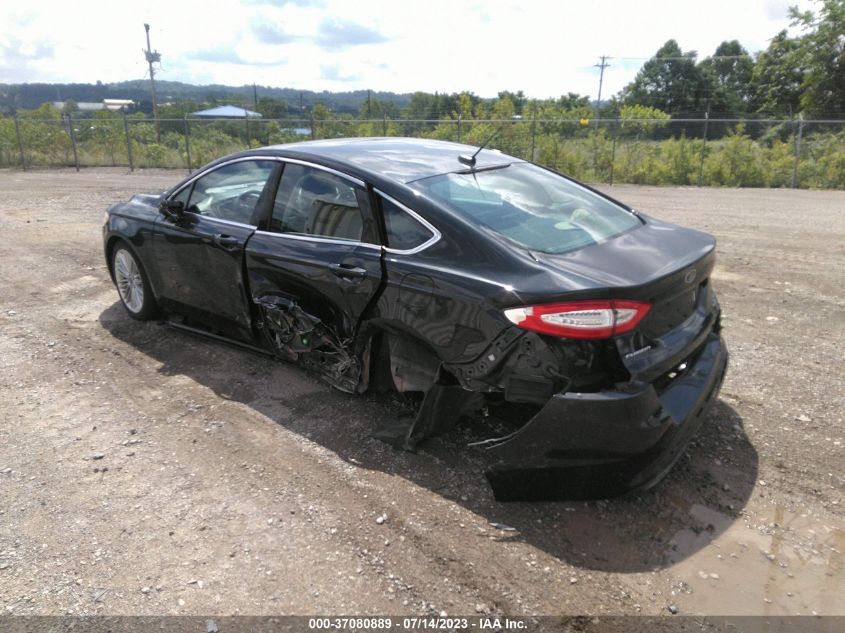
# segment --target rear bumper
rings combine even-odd
[[[654,485],[668,472],[705,418],[710,407],[716,399],[727,367],[728,353],[723,339],[717,333],[711,333],[697,354],[688,361],[688,367],[659,394],[652,384],[641,385],[629,391],[607,391],[595,393],[560,393],[553,396],[540,412],[518,431],[506,437],[486,443],[485,447],[494,464],[486,474],[499,501],[528,500],[570,500],[612,497]]]

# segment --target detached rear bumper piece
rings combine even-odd
[[[723,340],[717,333],[710,334],[699,352],[687,361],[688,366],[659,393],[651,383],[633,387],[630,391],[607,391],[595,393],[558,393],[523,427],[509,436],[484,443],[488,454],[493,459],[493,467],[486,473],[498,501],[578,500],[612,497],[654,485],[669,471],[705,418],[711,405],[716,399],[727,367],[728,353]]]

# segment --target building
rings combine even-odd
[[[239,119],[250,118],[262,118],[261,114],[244,108],[230,105],[224,105],[205,110],[195,112],[191,113],[191,116],[210,118],[235,118]]]

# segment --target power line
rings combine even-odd
[[[674,56],[631,57],[611,57],[614,59],[622,60],[645,61],[657,60],[660,61],[685,60],[693,61],[698,54],[694,53],[690,55]],[[749,53],[744,55],[717,55],[709,56],[703,59],[710,59],[714,60],[719,59],[753,59]]]

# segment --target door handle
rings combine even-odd
[[[217,234],[213,236],[213,242],[218,245],[223,246],[235,246],[239,244],[238,238],[232,236],[221,234]]]
[[[332,264],[330,268],[333,274],[338,277],[344,279],[362,279],[366,277],[368,273],[366,269],[360,267],[343,264]]]

